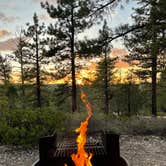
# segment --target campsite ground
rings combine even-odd
[[[166,150],[166,139],[165,137],[151,136],[134,136],[124,135],[120,137],[120,142],[121,156],[125,157],[125,159],[127,159],[130,164],[130,166],[166,166],[166,156],[165,158]],[[17,149],[16,147],[0,145],[0,166],[29,166],[33,164],[38,158],[38,150],[39,149],[35,148],[31,150],[25,150]]]

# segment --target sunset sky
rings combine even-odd
[[[40,4],[41,0],[0,0],[0,53],[2,54],[12,52],[15,48],[15,39],[17,35],[21,28],[24,28],[26,23],[32,21],[32,19],[34,12],[36,12],[39,18],[40,23],[41,22],[45,22],[46,24],[55,21],[48,17],[46,10],[45,12],[45,10],[41,8]],[[130,15],[132,11],[132,7],[135,7],[136,4],[133,2],[128,3],[130,4],[124,4],[124,8],[122,11],[120,7],[117,8],[109,14],[106,18],[110,27],[113,28],[123,23],[131,23],[132,21]],[[115,54],[120,57],[124,53],[126,52],[122,43],[118,40],[113,42],[114,48],[112,52],[113,57]],[[85,37],[83,36],[93,37],[97,36],[97,33],[101,25],[97,25],[87,30],[83,33],[78,36],[81,38]],[[123,69],[125,69],[129,66],[123,62],[119,61],[117,65],[118,68]],[[51,3],[55,3],[57,1],[55,0],[47,0]]]

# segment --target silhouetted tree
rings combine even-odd
[[[19,36],[16,38],[18,39],[16,43],[17,47],[15,51],[14,50],[14,55],[11,56],[14,61],[18,62],[20,66],[18,67],[20,70],[21,87],[21,94],[22,106],[24,109],[25,105],[25,82],[26,80],[25,75],[27,67],[29,60],[29,51],[27,45],[28,42],[26,38],[23,33],[23,31],[22,29],[19,33]]]
[[[135,26],[141,27],[142,25],[142,28],[136,29],[130,34],[125,37],[125,44],[127,47],[130,53],[128,57],[127,58],[140,68],[137,72],[138,75],[143,77],[144,78],[150,77],[152,81],[152,115],[155,116],[157,115],[156,98],[157,73],[159,70],[159,60],[162,53],[165,49],[165,43],[166,37],[165,39],[166,18],[166,14],[165,10],[166,4],[164,0],[138,0],[139,5],[135,10],[134,8],[134,13],[132,16],[134,23]],[[126,25],[124,26],[119,28],[119,31],[124,30],[126,31],[130,29],[130,25]]]
[[[158,85],[158,101],[157,99],[158,103],[157,101],[158,105],[159,111],[166,112],[166,102],[165,104],[166,96],[166,67],[164,70],[164,67],[161,73]]]
[[[1,85],[0,90],[1,93],[0,98],[1,102],[0,100],[0,106],[2,109],[6,109],[7,108],[12,109],[16,107],[15,102],[16,102],[17,90],[14,85],[11,84],[10,81],[12,69],[10,62],[8,59],[9,59],[9,56],[7,55],[3,55],[5,56],[0,55],[0,80],[2,84],[3,82],[3,85]]]
[[[97,71],[97,78],[95,81],[96,83],[100,85],[99,88],[101,94],[103,94],[102,97],[104,109],[105,113],[108,114],[109,112],[109,102],[113,94],[112,94],[110,86],[113,81],[113,77],[115,66],[116,58],[111,58],[110,56],[111,48],[111,44],[106,43],[105,45],[104,43],[101,49],[101,53],[100,56],[102,59],[99,63],[99,65]],[[99,39],[97,40],[101,41],[98,43],[101,43],[107,40],[112,34],[112,32],[107,25],[107,23],[108,22],[104,21],[103,29],[99,31]]]
[[[7,84],[10,82],[11,71],[11,67],[10,63],[7,58],[7,55],[4,56],[0,55],[0,81],[4,82],[2,83],[6,85]]]
[[[28,22],[27,27],[27,28],[25,31],[25,36],[30,39],[29,40],[28,46],[29,50],[29,62],[28,60],[29,65],[28,69],[25,74],[27,79],[28,77],[29,79],[29,80],[33,82],[35,78],[36,89],[37,105],[37,107],[41,107],[42,103],[41,102],[41,82],[43,78],[42,75],[42,65],[48,63],[48,58],[46,59],[43,53],[43,50],[46,44],[45,41],[45,28],[44,24],[40,25],[39,22],[36,12],[33,17],[33,23],[31,26]]]
[[[54,56],[56,60],[56,62],[60,62],[57,66],[58,71],[63,71],[62,77],[63,76],[64,76],[70,73],[71,73],[72,85],[72,112],[75,112],[77,110],[76,93],[76,65],[75,60],[77,52],[78,51],[76,46],[77,44],[77,38],[78,34],[82,32],[87,28],[91,27],[92,26],[92,22],[90,18],[88,18],[89,14],[90,14],[92,9],[93,9],[93,2],[89,0],[60,0],[62,1],[57,1],[57,5],[54,6],[49,4],[48,2],[44,3],[42,3],[42,7],[47,10],[48,13],[50,17],[55,19],[56,20],[54,26],[52,23],[48,28],[48,33],[50,37],[48,41],[50,47],[50,51],[49,52],[50,56]]]

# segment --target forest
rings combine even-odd
[[[21,145],[26,147],[30,147],[37,144],[39,138],[57,132],[71,132],[87,114],[86,108],[80,98],[81,91],[85,92],[90,103],[93,109],[93,116],[90,124],[89,129],[93,131],[102,130],[111,130],[116,133],[143,134],[151,134],[164,135],[166,130],[166,122],[164,118],[166,115],[166,12],[166,0],[134,0],[136,5],[132,7],[131,17],[132,21],[128,22],[126,17],[126,23],[115,27],[111,27],[111,23],[106,19],[112,16],[112,12],[118,9],[125,11],[125,7],[131,3],[131,0],[59,0],[55,1],[41,2],[40,7],[45,11],[52,21],[49,23],[40,21],[37,10],[34,14],[30,23],[26,23],[16,32],[15,49],[9,53],[0,53],[0,143],[7,144]],[[113,56],[114,44],[117,40],[121,42],[125,50],[122,56]],[[86,36],[86,30],[99,25],[97,36],[92,34],[92,37]],[[123,72],[117,67],[119,63],[125,63],[128,69]],[[82,39],[79,35],[85,33],[85,35]]]

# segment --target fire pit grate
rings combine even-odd
[[[92,159],[91,160],[93,166],[126,166],[128,165],[124,159],[120,156],[119,139],[119,135],[107,133],[100,132],[96,132],[94,133],[88,134],[87,139],[87,141],[85,145],[85,149],[88,153],[92,153],[93,155]],[[72,160],[71,159],[70,155],[77,152],[76,136],[67,135],[67,137],[54,135],[55,136],[43,137],[45,138],[40,138],[39,145],[39,162],[36,163],[35,166],[64,166],[64,162],[65,163],[69,166],[74,166],[74,164]]]
[[[62,142],[57,144],[56,150],[54,154],[54,157],[71,157],[69,156],[73,153],[76,153],[77,151],[77,146],[75,140],[76,139],[67,139]],[[89,136],[85,145],[85,149],[88,153],[92,153],[94,155],[106,155],[106,151],[105,151],[101,136]]]

